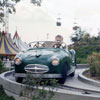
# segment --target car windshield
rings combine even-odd
[[[36,42],[32,42],[28,44],[29,48],[59,48],[66,49],[66,44],[62,42],[50,41],[38,41]]]

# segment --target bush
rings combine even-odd
[[[1,59],[0,60],[0,73],[2,73],[4,69],[4,65]]]
[[[88,58],[88,64],[90,67],[90,71],[89,69],[91,76],[95,76],[100,77],[100,53],[95,53],[95,51],[92,55],[88,56],[87,60]]]
[[[58,91],[57,90],[56,86],[57,88],[59,84],[58,84],[56,79],[44,80],[40,77],[41,78],[34,78],[29,72],[26,76],[26,78],[25,78],[23,83],[26,85],[23,89],[22,87],[22,91],[20,92],[20,96],[24,96],[31,100],[51,100],[55,94],[54,90]],[[45,89],[49,88],[48,89],[48,90]]]
[[[4,64],[0,58],[0,75],[3,71],[4,72],[9,70],[9,68],[4,67]]]
[[[77,64],[87,64],[87,59],[83,58],[77,58],[79,57],[76,58]]]
[[[89,45],[91,46],[88,45],[87,46],[83,46],[75,47],[76,53],[77,63],[87,63],[87,58],[89,54],[90,56],[93,52],[97,52],[97,46],[93,46]]]
[[[100,36],[96,37],[89,37],[89,34],[85,34],[83,38],[79,41],[74,42],[73,44],[69,46],[72,50],[72,48],[75,49],[76,53],[77,63],[87,63],[87,60],[86,62],[88,55],[90,55],[94,52],[95,52],[99,53],[100,51],[100,44],[99,46],[100,42]]]
[[[16,100],[12,97],[10,97],[6,95],[2,86],[0,84],[0,100]]]

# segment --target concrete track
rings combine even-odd
[[[78,79],[78,77],[79,73],[80,73],[85,70],[87,69],[85,68],[78,68],[77,70],[76,68],[75,76],[73,77],[68,77],[64,85],[65,86],[75,87],[78,88],[91,90],[99,92],[97,93],[86,94],[84,93],[83,92],[72,89],[62,88],[60,88],[62,89],[58,88],[58,91],[55,91],[56,93],[53,99],[54,100],[100,100],[100,87],[94,86],[83,82]],[[23,87],[25,86],[20,84],[16,82],[15,83],[15,79],[13,75],[12,70],[11,72],[7,72],[0,75],[0,82],[4,87],[4,88],[8,95],[10,95],[14,96],[16,100],[25,100],[25,98],[23,97],[19,97],[19,93],[21,90],[22,85]]]
[[[78,77],[79,73],[84,72],[82,71],[86,70],[86,68],[78,68],[77,70],[76,68],[75,76],[73,77],[69,77],[67,78],[65,83],[63,84],[66,86],[68,86],[80,88],[83,89],[81,88],[85,89],[94,90],[100,91],[100,87],[94,86],[83,82],[78,79]],[[8,78],[10,80],[15,81],[15,76],[14,78],[13,74],[11,74],[5,77]]]

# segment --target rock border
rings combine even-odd
[[[86,83],[89,84],[96,86],[99,86],[100,88],[100,82],[99,82],[95,80],[93,80],[84,76],[83,74],[87,72],[85,71],[89,69],[87,69],[85,70],[78,75],[78,79],[81,81]]]

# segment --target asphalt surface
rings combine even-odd
[[[69,86],[75,87],[83,89],[87,89],[92,90],[100,91],[100,87],[97,87],[83,82],[78,79],[78,74],[85,70],[87,68],[78,68],[77,70],[76,68],[75,75],[74,77],[69,77],[67,78],[65,83],[64,84],[64,85]],[[15,77],[13,75],[9,75],[8,77],[7,75],[7,78],[13,81],[15,81]]]
[[[80,69],[76,69],[75,76],[73,77],[69,77],[67,78],[65,83],[64,84],[64,85],[69,86],[80,88],[85,89],[93,90],[100,91],[100,87],[99,87],[85,83],[79,80],[78,77],[79,73],[80,73],[86,69],[87,68],[78,68]]]

